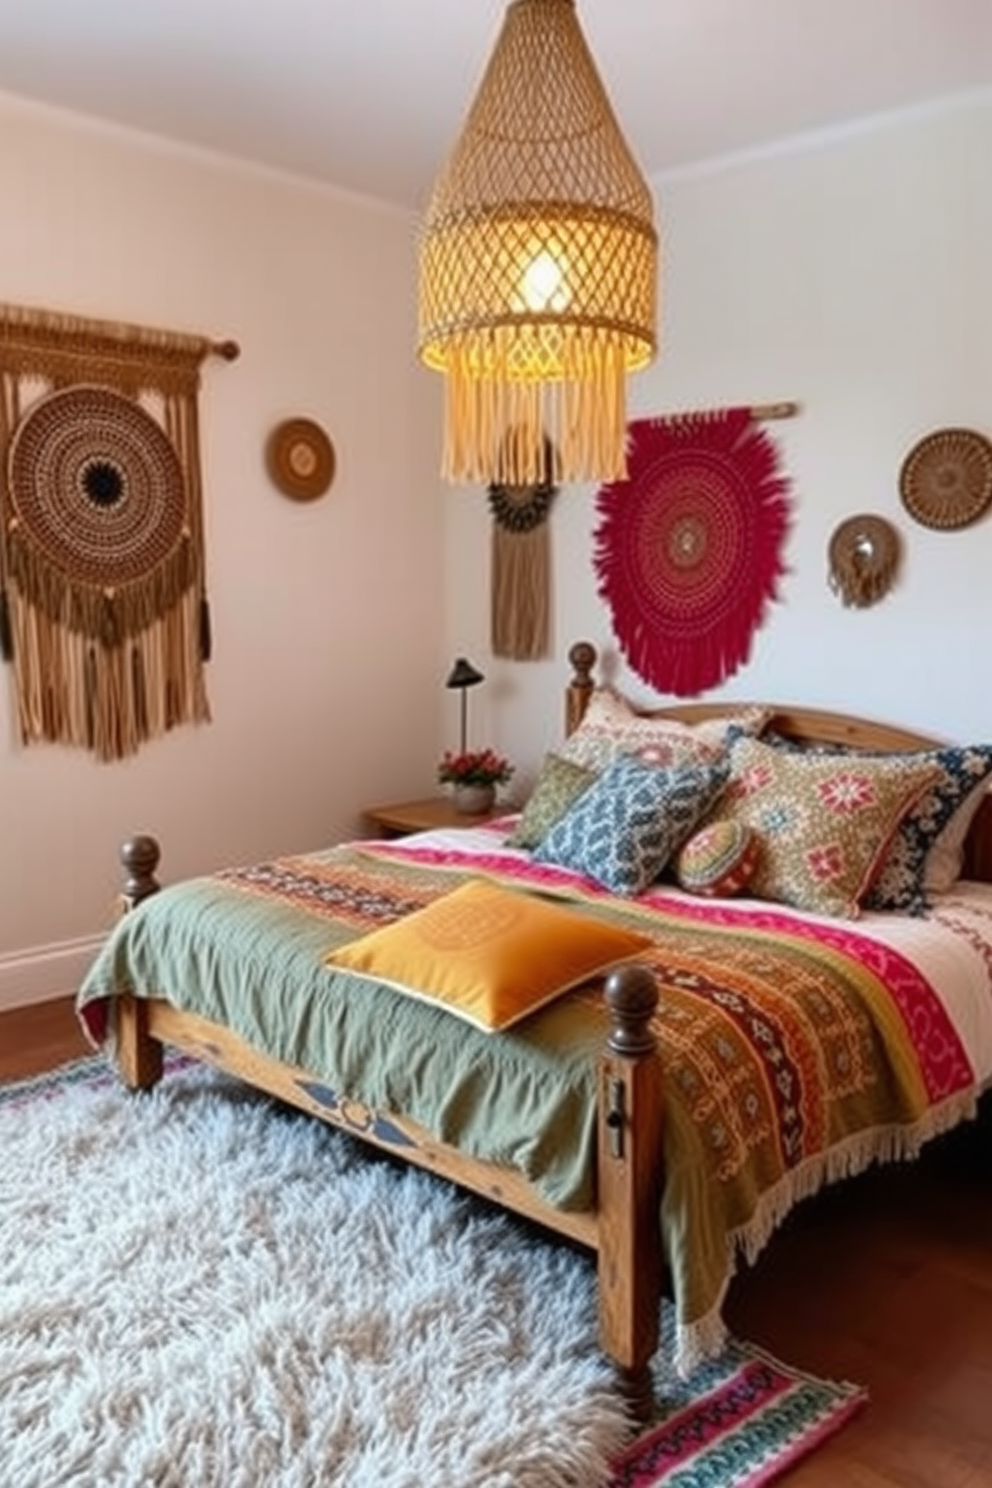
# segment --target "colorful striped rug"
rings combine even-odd
[[[659,1414],[655,1424],[615,1462],[610,1488],[760,1488],[776,1479],[840,1428],[867,1402],[867,1392],[858,1386],[821,1380],[786,1366],[751,1344],[732,1341],[719,1360],[699,1367],[686,1381],[667,1379],[658,1382]]]

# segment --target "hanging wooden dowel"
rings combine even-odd
[[[781,401],[747,406],[746,410],[750,417],[757,421],[790,418],[801,412],[801,404],[796,401]],[[662,416],[667,420],[690,419],[705,417],[725,410],[704,409],[684,410]]]
[[[240,344],[233,340],[227,340],[219,342],[212,342],[210,348],[211,354],[218,356],[227,361],[232,362],[240,356]]]
[[[801,412],[801,405],[796,401],[782,401],[773,403],[752,405],[749,410],[751,417],[756,420],[771,420],[789,418],[795,416]]]

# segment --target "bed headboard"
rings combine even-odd
[[[924,750],[948,742],[920,733],[845,714],[784,704],[771,704],[770,728],[781,735],[805,742],[839,744],[876,753]],[[596,684],[594,674],[597,658],[596,648],[589,642],[576,642],[568,653],[573,672],[566,693],[566,733],[570,733],[579,725]],[[992,883],[992,794],[986,796],[973,822],[965,846],[964,878]],[[647,716],[672,717],[692,724],[714,716],[725,717],[753,703],[714,702],[682,704],[644,711]]]

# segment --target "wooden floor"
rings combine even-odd
[[[726,1315],[735,1334],[761,1344],[790,1364],[833,1378],[847,1378],[869,1386],[870,1405],[836,1437],[781,1480],[789,1488],[992,1488],[992,1111],[977,1123],[934,1144],[917,1164],[879,1170],[812,1200],[789,1219],[752,1271],[741,1272],[731,1291]],[[61,1002],[0,1014],[0,1080],[38,1072],[88,1052],[68,1003]]]

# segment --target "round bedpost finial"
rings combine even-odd
[[[568,658],[575,674],[571,686],[592,686],[591,676],[597,660],[597,654],[595,646],[588,642],[578,641],[569,649]]]
[[[657,1043],[650,1029],[650,1021],[658,1005],[659,993],[655,975],[645,964],[629,963],[619,967],[606,978],[604,994],[613,1025],[608,1041],[610,1049],[617,1054],[631,1057],[652,1053]]]
[[[565,720],[565,732],[568,736],[579,726],[594,690],[593,672],[597,657],[596,649],[590,642],[577,642],[569,650],[569,660],[573,669],[573,674],[566,691]]]
[[[125,841],[120,850],[120,860],[127,872],[122,892],[129,905],[133,907],[159,890],[160,886],[155,876],[155,871],[159,863],[161,854],[157,840],[149,835],[139,834]]]

